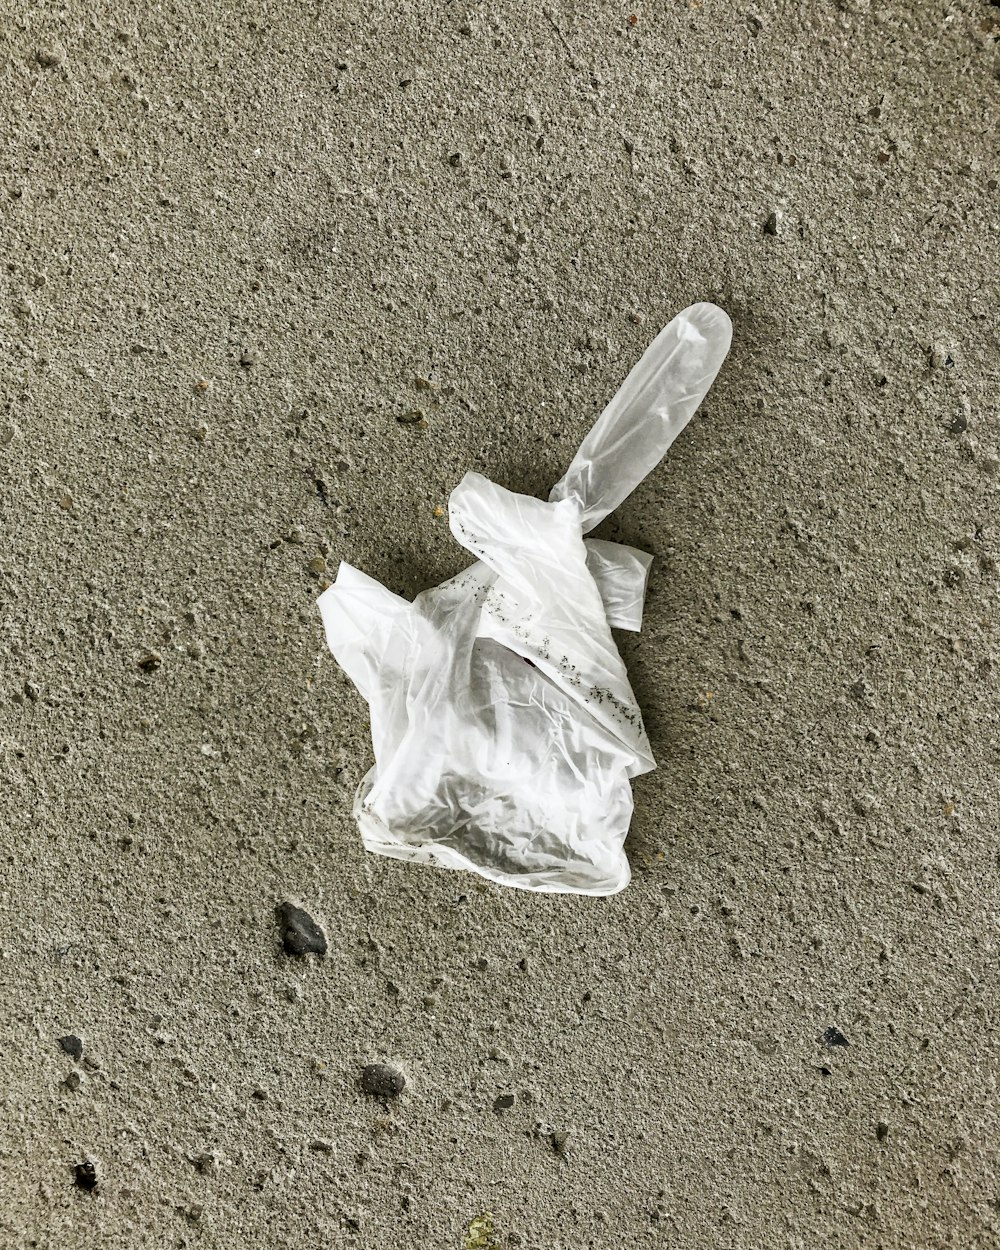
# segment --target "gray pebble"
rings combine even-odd
[[[306,911],[288,902],[282,902],[276,909],[278,919],[281,926],[283,947],[287,955],[302,956],[309,954],[326,955],[327,943],[323,930]]]
[[[99,1181],[96,1164],[91,1161],[87,1160],[74,1165],[74,1180],[76,1185],[85,1191],[90,1192],[94,1191],[97,1187]]]
[[[363,1068],[360,1079],[360,1085],[363,1092],[371,1096],[381,1098],[395,1098],[401,1093],[406,1084],[404,1076],[392,1067],[384,1064],[369,1064]]]
[[[75,1035],[67,1035],[57,1039],[58,1044],[64,1052],[74,1059],[79,1060],[82,1056],[84,1050],[82,1039]]]

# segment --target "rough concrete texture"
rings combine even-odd
[[[1000,10],[980,0],[664,0],[634,8],[597,4],[209,2],[23,4],[2,0],[2,573],[1,1246],[14,1247],[538,1248],[996,1248],[1000,1234],[997,1086],[998,559],[996,48]],[[467,467],[528,493],[545,493],[653,333],[687,302],[722,303],[737,326],[733,354],[708,402],[663,465],[601,531],[656,552],[646,628],[621,640],[661,766],[636,784],[632,887],[608,901],[533,896],[365,855],[349,815],[354,787],[371,760],[365,706],[325,652],[314,597],[343,557],[408,595],[469,563],[436,511]],[[326,933],[326,956],[285,954],[276,907],[299,905]],[[365,1065],[386,1064],[406,1078],[376,1097],[359,1084]]]

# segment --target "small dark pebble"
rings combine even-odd
[[[157,651],[148,651],[138,662],[138,667],[145,673],[150,674],[156,671],[162,667],[163,661],[162,657]]]
[[[828,1076],[832,1075],[832,1070],[824,1066],[819,1068],[819,1070],[823,1076]]]
[[[775,236],[778,234],[779,219],[777,213],[772,211],[768,216],[763,226],[763,232],[768,235]]]
[[[878,1141],[883,1142],[889,1137],[889,1125],[883,1121],[879,1121],[876,1128],[876,1136]]]
[[[386,1064],[369,1064],[363,1068],[360,1079],[360,1085],[363,1092],[373,1097],[384,1098],[395,1098],[401,1093],[406,1084],[404,1076],[396,1070]]]
[[[69,1091],[74,1092],[78,1091],[81,1086],[82,1080],[79,1072],[75,1071],[71,1071],[64,1080],[63,1084]]]
[[[82,1057],[83,1051],[83,1043],[80,1037],[73,1035],[67,1035],[57,1039],[59,1045],[63,1051],[77,1061]]]
[[[847,1047],[849,1044],[848,1039],[837,1029],[831,1026],[826,1029],[822,1035],[822,1039],[825,1044],[832,1047],[834,1046]]]
[[[515,1104],[515,1096],[509,1094],[498,1096],[495,1100],[493,1106],[494,1111],[499,1114],[500,1112],[511,1109]]]
[[[282,929],[282,941],[285,952],[290,955],[299,956],[310,954],[324,955],[327,950],[327,941],[322,929],[306,911],[288,902],[283,902],[276,909],[278,919]]]
[[[959,414],[954,417],[949,426],[950,433],[959,434],[964,433],[968,428],[969,423],[967,417],[963,414]]]
[[[98,1183],[98,1178],[96,1166],[92,1161],[85,1161],[74,1165],[74,1181],[76,1186],[88,1192],[94,1191]]]

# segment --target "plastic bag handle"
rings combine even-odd
[[[587,435],[564,477],[551,490],[550,501],[575,498],[582,509],[583,533],[589,532],[618,506],[655,467],[702,402],[730,349],[733,325],[724,310],[710,303],[697,303],[682,311],[657,335]]]

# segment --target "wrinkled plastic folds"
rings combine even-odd
[[[449,519],[453,537],[478,560],[464,572],[408,602],[346,562],[319,602],[329,648],[369,705],[375,764],[359,786],[353,809],[366,849],[387,856],[473,871],[497,883],[539,891],[608,895],[623,889],[631,877],[624,846],[633,808],[630,779],[655,768],[642,718],[610,628],[639,630],[651,557],[630,547],[584,537],[655,467],[702,401],[729,350],[732,330],[728,316],[713,304],[697,303],[679,314],[656,337],[598,420],[547,501],[514,493],[472,472],[450,494]]]

